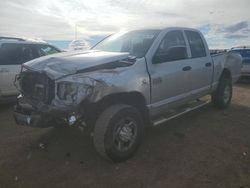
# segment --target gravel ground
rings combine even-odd
[[[114,164],[104,160],[95,152],[91,138],[83,132],[73,128],[56,129],[52,128],[40,129],[18,126],[14,123],[12,115],[12,104],[1,105],[0,110],[0,188],[19,187],[17,188],[72,187],[126,187],[134,188],[144,187],[197,188],[210,187],[227,188],[245,188],[250,187],[250,83],[242,83],[234,86],[234,95],[231,107],[224,111],[215,109],[210,104],[205,107],[168,122],[160,126],[147,129],[143,143],[134,157],[126,162],[118,164]]]

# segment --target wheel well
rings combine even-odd
[[[98,102],[92,103],[85,101],[83,105],[84,110],[86,118],[86,123],[92,127],[100,114],[108,107],[115,104],[125,104],[133,106],[141,113],[144,123],[147,124],[150,122],[150,118],[149,113],[147,106],[146,101],[144,97],[141,93],[137,92],[131,92],[127,93],[121,93],[113,94],[106,96]]]
[[[232,80],[231,74],[230,70],[225,68],[222,72],[220,79],[220,80],[225,78],[231,80]]]

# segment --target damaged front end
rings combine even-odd
[[[94,103],[103,98],[103,96],[116,91],[113,82],[119,71],[121,72],[136,62],[136,58],[132,57],[129,57],[127,53],[112,53],[106,52],[92,51],[74,55],[65,54],[60,57],[49,57],[36,59],[26,63],[22,67],[22,71],[16,78],[15,84],[19,90],[21,94],[18,98],[15,107],[14,116],[17,124],[26,125],[36,127],[47,127],[59,125],[68,125],[85,124],[85,111],[88,106],[82,104],[85,102]]]
[[[84,123],[84,111],[81,107],[81,103],[84,99],[89,97],[93,97],[94,86],[103,84],[102,83],[93,79],[86,77],[82,77],[78,78],[74,76],[66,77],[57,81],[58,80],[53,80],[46,75],[46,73],[31,71],[26,69],[21,71],[17,78],[16,84],[18,87],[21,93],[17,99],[17,103],[14,109],[14,116],[17,124],[26,125],[34,127],[47,127],[61,125],[69,125],[71,126],[77,124]]]
[[[16,105],[14,107],[14,116],[17,124],[26,125],[37,127],[50,126],[40,120],[45,119],[40,112],[44,109],[49,109],[44,106],[49,106],[54,96],[54,81],[52,80],[43,73],[31,71],[26,69],[26,71],[23,67],[21,72],[16,78],[15,84],[21,93],[18,97]]]

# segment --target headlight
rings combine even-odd
[[[57,85],[57,95],[60,100],[63,100],[72,103],[77,102],[84,97],[85,97],[91,93],[92,93],[92,90],[93,86],[91,85],[79,83],[63,81],[64,82],[59,82]]]
[[[73,83],[69,82],[60,82],[62,83],[58,83],[57,90],[57,97],[58,95],[59,99],[64,100],[72,100],[74,99],[77,92],[77,85]]]

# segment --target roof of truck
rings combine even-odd
[[[187,30],[192,30],[199,31],[198,29],[185,27],[178,27],[180,26],[172,27],[166,27],[158,26],[160,27],[154,26],[156,27],[138,27],[133,29],[129,29],[129,31],[138,30],[163,30],[172,29]]]

